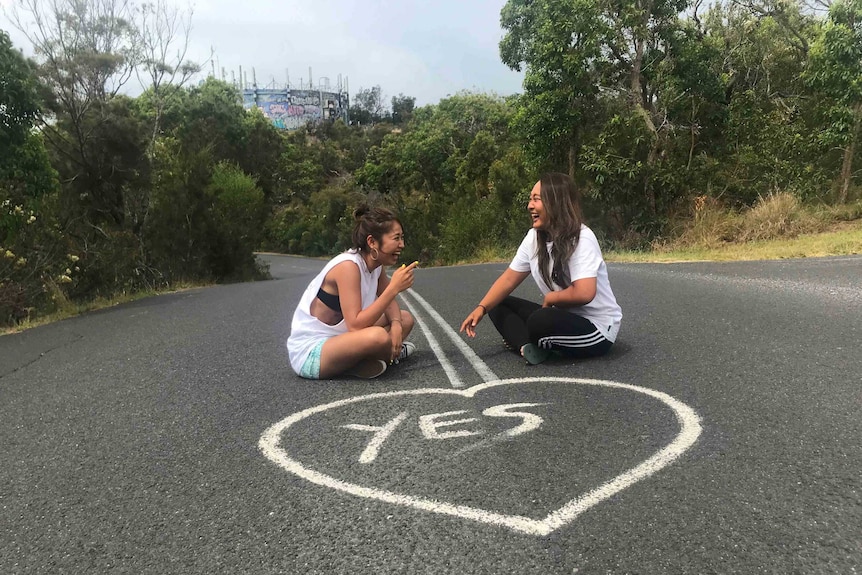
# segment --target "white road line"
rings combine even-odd
[[[436,322],[443,331],[458,348],[477,373],[480,375],[484,382],[495,381],[500,379],[484,362],[461,338],[447,323],[444,318],[417,293],[412,289],[406,290],[424,309]],[[463,387],[463,384],[456,385],[453,381],[453,387]],[[411,307],[411,311],[416,316],[415,311]]]
[[[402,293],[402,300],[405,304],[422,330],[432,350],[446,373],[452,387],[457,388],[463,388],[465,384],[463,383],[452,365],[446,357],[432,332],[422,318],[421,314],[417,310]]]

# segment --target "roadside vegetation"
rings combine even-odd
[[[820,206],[804,206],[791,196],[780,194],[758,202],[753,208],[740,212],[723,208],[698,200],[694,208],[695,214],[680,221],[673,234],[656,240],[648,249],[609,249],[604,252],[606,261],[621,263],[671,263],[691,261],[725,261],[760,260],[855,255],[862,255],[862,201],[838,207]],[[456,263],[469,264],[485,262],[509,262],[517,244],[480,250],[472,257]]]
[[[622,262],[658,262],[704,260],[717,261],[814,257],[862,254],[862,202],[837,206],[806,206],[791,194],[781,193],[760,199],[752,208],[742,211],[728,210],[703,197],[696,198],[692,216],[680,222],[680,228],[666,238],[656,240],[648,251],[613,251],[608,255],[608,260]]]
[[[461,92],[420,108],[404,93],[387,99],[378,85],[351,94],[350,122],[322,121],[292,132],[279,131],[257,110],[245,110],[236,86],[201,74],[208,66],[184,59],[192,15],[157,2],[16,0],[9,14],[35,47],[35,57],[28,60],[0,29],[0,327],[27,326],[96,306],[186,286],[266,278],[253,252],[268,251],[318,257],[340,252],[350,235],[352,209],[360,202],[388,204],[398,212],[409,235],[405,257],[429,266],[507,259],[526,231],[525,197],[540,173],[549,170],[570,173],[584,193],[586,216],[611,261],[662,261],[769,258],[861,253],[862,189],[858,181],[862,102],[862,0],[837,0],[829,5],[761,0],[706,5],[685,0],[585,4],[564,0],[508,0],[501,12],[503,64],[525,72],[524,92],[514,96]],[[146,88],[137,98],[125,95],[124,86],[134,76]]]

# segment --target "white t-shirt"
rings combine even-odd
[[[291,332],[286,344],[288,351],[290,364],[296,373],[300,373],[301,369],[309,354],[318,342],[347,332],[348,328],[344,319],[334,325],[324,323],[310,313],[310,307],[318,292],[327,273],[335,266],[346,261],[353,261],[360,270],[361,308],[366,310],[377,298],[378,281],[382,272],[382,265],[369,272],[364,260],[358,251],[349,250],[333,258],[311,282],[306,289],[294,313],[291,325]]]
[[[578,243],[568,263],[569,274],[572,282],[585,278],[596,278],[597,282],[596,294],[593,300],[585,305],[565,308],[560,308],[590,320],[608,340],[615,341],[622,317],[621,309],[617,303],[608,279],[607,270],[596,236],[587,226],[582,224]],[[518,272],[530,271],[543,297],[551,291],[559,291],[568,287],[555,285],[551,287],[546,285],[539,270],[537,251],[537,231],[530,228],[508,268]],[[553,243],[548,242],[546,248],[550,254]],[[554,261],[550,260],[551,271]]]

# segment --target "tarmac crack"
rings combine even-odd
[[[38,356],[27,362],[15,368],[8,372],[0,374],[0,380],[1,380],[31,366],[40,360],[48,354],[58,349],[60,349],[77,342],[85,337],[81,335],[77,335],[74,339],[53,347],[44,351],[40,352]]]

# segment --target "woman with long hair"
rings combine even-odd
[[[413,328],[414,318],[398,306],[396,296],[413,285],[416,262],[397,268],[390,279],[384,271],[384,267],[396,265],[405,245],[402,225],[393,212],[385,208],[362,205],[353,212],[355,221],[352,236],[352,247],[329,261],[306,289],[293,316],[287,347],[291,366],[298,375],[310,379],[330,378],[341,373],[369,379],[379,376],[391,365],[409,356],[416,349],[412,343],[404,341]]]
[[[608,352],[617,336],[622,316],[609,282],[605,263],[596,236],[583,222],[578,190],[569,176],[561,173],[547,173],[532,188],[527,208],[533,222],[513,260],[462,323],[460,331],[475,338],[475,328],[486,314],[503,337],[505,344],[522,355],[529,364],[540,364],[554,352],[566,357],[579,358],[599,356]],[[533,277],[543,297],[541,304],[510,295],[529,274]]]

